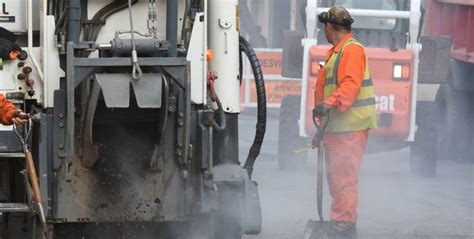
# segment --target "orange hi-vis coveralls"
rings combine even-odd
[[[4,95],[0,94],[0,123],[4,125],[12,125],[13,123],[12,119],[16,114],[17,110],[15,106],[9,101],[6,99]]]
[[[324,137],[324,146],[327,152],[326,165],[327,175],[330,194],[333,198],[330,217],[332,221],[356,222],[357,218],[358,194],[358,176],[368,137],[368,129],[376,128],[375,101],[372,83],[368,69],[366,54],[361,44],[350,44],[355,41],[348,33],[338,45],[330,49],[327,53],[326,63],[319,72],[316,83],[315,92],[315,106],[324,103],[333,107],[329,114],[329,124]],[[331,78],[332,73],[334,78],[338,82],[327,83]],[[328,90],[328,84],[332,84],[332,90]],[[364,116],[359,118],[361,109]],[[342,50],[338,60],[334,60]],[[348,125],[342,125],[345,121]],[[331,126],[331,122],[335,124]]]

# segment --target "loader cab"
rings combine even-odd
[[[373,135],[381,141],[392,141],[401,142],[409,137],[411,128],[412,92],[414,85],[413,76],[415,57],[414,51],[408,47],[409,18],[394,17],[409,8],[407,1],[399,0],[383,0],[379,1],[363,0],[335,0],[331,1],[318,1],[318,9],[325,9],[335,6],[342,6],[349,10],[355,21],[351,30],[353,37],[364,45],[368,60],[369,67],[376,93],[376,103],[378,123],[379,127],[375,130]],[[314,129],[310,115],[313,105],[313,87],[318,76],[317,67],[326,57],[326,52],[331,46],[324,37],[323,24],[318,22],[316,26],[316,44],[309,48],[309,63],[307,76],[303,78],[308,87],[304,87],[306,91],[306,107],[304,107],[305,115],[305,132],[312,134]],[[385,17],[380,17],[379,12],[384,12]]]
[[[281,122],[299,122],[298,131],[292,140],[288,140],[287,134],[285,140],[297,143],[286,148],[304,144],[298,141],[299,138],[310,137],[315,131],[311,116],[314,105],[314,87],[320,66],[326,58],[326,52],[332,47],[327,41],[322,30],[324,26],[317,21],[317,15],[333,6],[343,6],[350,12],[355,21],[352,27],[352,35],[365,46],[371,76],[375,90],[378,128],[371,133],[371,140],[368,145],[367,152],[377,152],[400,149],[410,144],[410,167],[416,174],[420,171],[429,175],[435,175],[436,162],[429,152],[435,152],[434,147],[439,140],[435,128],[427,119],[431,117],[438,117],[438,109],[432,101],[437,101],[443,93],[437,89],[439,83],[447,83],[450,75],[450,50],[452,46],[451,38],[444,36],[421,36],[424,23],[425,5],[429,16],[435,14],[438,21],[443,15],[448,14],[444,8],[432,9],[429,1],[411,0],[331,0],[327,1],[307,0],[305,6],[306,32],[288,34],[285,38],[283,53],[282,76],[300,78],[302,87],[301,96],[286,106],[282,104],[281,112],[288,112],[288,108],[299,108],[299,117],[282,120],[280,115]],[[292,157],[290,152],[281,146],[279,161]],[[280,128],[287,130],[288,126],[281,123]]]
[[[364,45],[368,61],[371,77],[375,86],[378,127],[372,135],[385,145],[390,145],[394,143],[399,147],[400,142],[413,142],[414,122],[414,114],[416,98],[416,74],[419,67],[414,63],[418,61],[420,46],[418,42],[419,22],[420,11],[417,4],[410,6],[410,1],[400,0],[382,0],[378,1],[362,0],[335,0],[331,1],[308,1],[307,12],[312,9],[310,3],[315,4],[316,8],[316,15],[334,6],[342,6],[348,9],[355,21],[351,30],[353,37]],[[302,95],[300,111],[300,122],[302,122],[299,136],[312,135],[315,130],[311,118],[311,112],[314,102],[314,86],[317,78],[319,66],[326,59],[326,53],[331,47],[325,37],[322,24],[313,19],[315,29],[313,38],[311,38],[312,29],[311,22],[307,22],[308,29],[306,38],[303,38],[304,54],[301,74],[302,82]],[[282,68],[285,69],[285,60]],[[380,149],[383,147],[374,147]]]

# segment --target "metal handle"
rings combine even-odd
[[[318,159],[317,168],[318,166],[317,173],[317,205],[318,213],[320,220],[320,221],[324,221],[324,219],[322,211],[322,207],[323,189],[323,171],[325,154],[324,149],[323,147],[319,147],[318,150]]]
[[[314,137],[320,141],[321,141],[322,143],[324,134],[329,122],[329,114],[328,112],[328,116],[324,117],[321,119],[321,123],[319,124],[316,122],[316,118],[313,117],[312,119],[315,126],[317,130],[317,131]]]
[[[27,126],[24,126],[25,132],[24,131],[25,136],[23,137],[20,132],[19,133],[18,127],[14,122],[13,127],[13,129],[15,133],[15,134],[21,142],[25,152],[26,154],[27,146],[27,142],[31,132],[33,123],[32,124],[32,120],[29,116]]]
[[[36,204],[41,222],[43,227],[43,232],[46,236],[47,232],[47,224],[44,211],[42,204],[43,200],[41,195],[38,177],[36,171],[36,170],[31,152],[28,150],[27,143],[29,137],[32,130],[32,125],[33,125],[31,116],[28,119],[28,125],[24,127],[25,131],[25,137],[22,136],[17,127],[16,124],[13,124],[13,128],[16,135],[18,137],[22,144],[25,155],[25,165],[29,180],[29,183],[33,193],[34,200]]]
[[[322,211],[323,189],[323,170],[324,166],[325,154],[323,143],[324,139],[324,134],[327,126],[329,122],[329,112],[327,117],[322,118],[320,124],[317,124],[316,120],[317,119],[313,118],[313,122],[317,129],[317,131],[315,137],[317,137],[320,141],[320,146],[318,147],[317,180],[317,205],[318,213],[320,221],[324,221],[323,213]]]

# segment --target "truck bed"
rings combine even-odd
[[[425,21],[426,25],[426,35],[448,35],[452,37],[453,42],[451,52],[451,56],[457,60],[474,63],[474,0],[427,0],[427,16]]]

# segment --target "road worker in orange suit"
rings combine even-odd
[[[11,102],[6,99],[4,95],[0,94],[0,123],[4,125],[12,125],[13,123],[21,125],[25,124],[27,121],[27,115],[19,109],[16,108]],[[17,56],[21,54],[21,49],[15,42],[16,38],[14,34],[2,27],[0,27],[0,64],[9,60],[13,60],[17,58]]]
[[[17,108],[1,94],[0,95],[0,123],[4,125],[11,125],[14,123],[18,125],[22,125],[26,124],[28,120],[27,121],[28,116],[22,110]]]
[[[332,199],[330,218],[334,223],[334,232],[335,238],[357,238],[356,228],[358,199],[358,176],[368,137],[368,131],[377,127],[375,107],[375,95],[364,47],[351,35],[351,26],[354,21],[349,12],[344,7],[331,7],[328,12],[321,13],[318,17],[319,21],[324,25],[324,33],[329,43],[334,46],[327,52],[326,62],[318,75],[315,89],[315,106],[312,117],[320,119],[327,116],[328,122],[324,137],[324,145],[326,152],[326,166],[329,189]],[[313,142],[313,146],[319,145],[319,142]]]

